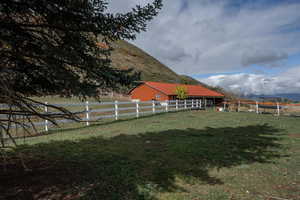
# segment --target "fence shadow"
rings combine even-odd
[[[18,149],[27,158],[26,162],[31,171],[24,171],[19,163],[10,164],[7,171],[0,170],[1,183],[0,192],[5,199],[75,199],[80,196],[84,199],[152,199],[156,199],[151,195],[151,191],[166,191],[183,190],[176,185],[176,177],[180,177],[188,181],[199,181],[204,184],[223,184],[222,180],[210,175],[210,170],[236,166],[244,164],[272,162],[273,159],[283,156],[279,153],[281,148],[278,135],[279,130],[267,125],[258,125],[232,128],[231,127],[198,129],[170,130],[159,132],[153,132],[137,135],[122,135],[107,139],[97,137],[76,141],[59,141],[31,146],[23,146]]]
[[[116,120],[111,119],[111,120],[100,119],[95,121],[90,121],[91,124],[88,126],[85,125],[86,122],[79,122],[83,125],[78,127],[72,128],[67,128],[61,127],[58,123],[58,126],[53,125],[54,128],[53,128],[46,132],[47,131],[42,131],[38,133],[30,135],[25,136],[25,138],[30,138],[39,137],[47,135],[51,135],[56,134],[63,132],[65,134],[66,134],[75,130],[84,130],[82,129],[97,127],[126,122],[134,121],[138,119],[144,119],[151,118],[172,113],[185,112],[189,112],[186,110],[182,110],[180,111],[176,111],[164,112],[153,114],[139,116],[139,118],[137,118],[133,116],[129,117],[126,117]],[[24,134],[23,136],[15,137],[13,138],[16,139],[24,139]],[[74,121],[74,123],[79,123]],[[8,139],[7,139],[8,141],[10,140]]]

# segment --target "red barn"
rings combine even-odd
[[[224,99],[224,95],[199,85],[192,85],[174,84],[170,83],[152,82],[143,82],[143,83],[130,91],[131,99],[133,99],[143,101],[147,101],[156,100],[158,101],[173,100],[177,99],[176,89],[178,86],[186,88],[188,97],[188,99],[203,99],[212,100],[215,102],[220,102]]]

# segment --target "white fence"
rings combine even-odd
[[[142,116],[149,115],[154,115],[154,114],[170,112],[186,110],[197,109],[204,109],[208,106],[205,100],[199,99],[192,100],[184,100],[162,101],[157,101],[135,102],[130,101],[126,102],[122,101],[106,102],[89,102],[73,104],[54,104],[57,106],[66,107],[64,108],[73,107],[84,107],[84,118],[81,119],[88,127],[90,124],[90,122],[97,121],[103,119],[111,119],[118,120],[121,118],[135,117],[138,118]],[[49,131],[49,123],[46,121],[44,122],[35,123],[35,126],[45,126],[45,131]],[[71,120],[58,120],[57,123],[69,123],[74,122]],[[73,112],[81,112],[77,110]],[[48,109],[45,107],[45,111]]]
[[[293,104],[274,102],[269,102],[249,101],[225,101],[227,102],[223,102],[223,107],[218,109],[221,111],[248,112],[254,112],[258,114],[272,114],[278,116],[282,116],[280,115],[287,116],[300,116],[300,104]]]
[[[142,116],[148,115],[152,115],[160,113],[172,112],[177,111],[197,109],[205,109],[211,104],[207,101],[202,99],[195,99],[191,100],[183,100],[161,101],[153,101],[141,102],[131,101],[97,102],[72,103],[68,104],[51,104],[53,105],[66,108],[74,113],[80,113],[79,115],[83,123],[88,126],[93,122],[103,119],[109,119],[118,120],[121,118],[130,117],[134,117],[138,118]],[[43,130],[48,132],[52,125],[49,121],[45,120],[46,121],[36,121],[33,123],[35,127],[42,127],[42,131]],[[51,108],[46,101],[43,109],[46,113],[51,114],[55,114],[55,111],[51,111]],[[62,119],[55,121],[59,124],[73,123],[75,121],[66,119]],[[0,109],[1,107],[5,107],[5,105],[0,105]],[[6,116],[2,116],[3,119]],[[15,125],[11,127],[17,127]]]

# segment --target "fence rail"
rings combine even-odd
[[[77,114],[81,117],[82,122],[89,126],[91,122],[103,119],[111,119],[118,120],[123,117],[127,117],[134,116],[138,118],[145,115],[152,115],[165,112],[170,112],[186,110],[197,109],[204,109],[209,106],[205,100],[201,99],[195,99],[193,100],[183,100],[161,101],[157,101],[135,102],[131,101],[97,102],[91,102],[87,101],[82,103],[50,104],[52,105],[66,108]],[[36,127],[42,127],[42,130],[48,132],[52,125],[48,120],[42,121],[35,120],[32,124]],[[44,113],[51,114],[61,114],[58,112],[52,111],[50,107],[48,102],[44,102],[45,105],[37,105],[40,109],[44,110]],[[55,121],[59,124],[65,124],[74,122],[73,120],[65,119],[59,119]],[[0,109],[4,109],[9,108],[7,105],[0,104]],[[7,115],[0,115],[0,118],[7,118]],[[17,127],[19,126],[15,124],[10,126],[13,128]],[[32,125],[28,123],[29,126]]]
[[[153,101],[139,102],[125,101],[103,102],[88,102],[77,103],[55,104],[50,104],[52,105],[66,108],[75,113],[81,118],[81,122],[88,126],[93,122],[98,120],[107,119],[119,120],[119,119],[127,117],[133,117],[138,118],[147,115],[154,115],[159,113],[199,109],[205,109],[214,106],[213,102],[202,99],[194,99],[192,100],[183,100],[161,101]],[[267,113],[273,114],[277,116],[284,115],[293,115],[300,116],[300,104],[289,104],[269,102],[247,101],[239,100],[241,101],[227,101],[217,105],[215,110],[222,111],[245,112],[254,112],[258,114]],[[39,131],[49,131],[53,125],[53,124],[46,120],[42,121],[39,119],[33,118],[33,125],[39,129]],[[37,105],[44,113],[53,114],[61,114],[56,111],[45,101],[43,105]],[[65,119],[58,119],[55,121],[59,124],[64,124],[73,123],[73,120]],[[0,110],[10,108],[6,105],[0,105]],[[15,124],[10,127],[17,129],[20,125]],[[0,115],[0,118],[7,119],[7,115]],[[22,118],[22,116],[18,116],[16,117]],[[31,124],[27,123],[30,127]]]
[[[236,101],[226,101],[222,102],[223,106],[221,109],[223,111],[227,111],[248,112],[255,112],[258,114],[273,114],[277,116],[283,115],[288,116],[300,116],[300,104],[292,104],[276,102],[267,102],[251,101],[240,100]]]

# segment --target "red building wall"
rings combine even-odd
[[[133,90],[132,91],[130,94],[131,94],[131,99],[138,99],[141,101],[149,101],[153,100],[162,101],[169,100],[169,97],[163,93],[144,84],[140,86],[139,86]]]

